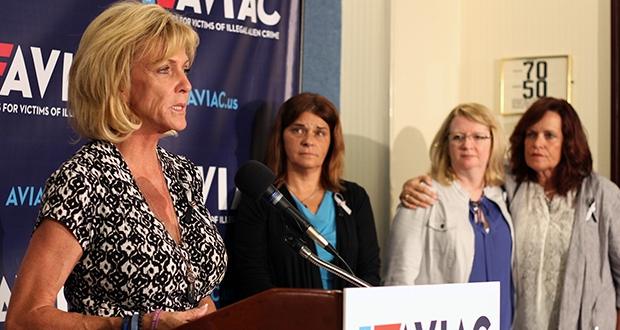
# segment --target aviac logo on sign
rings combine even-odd
[[[37,206],[41,203],[41,199],[43,191],[43,187],[39,187],[37,191],[34,187],[24,187],[18,186],[16,187],[12,187],[6,200],[5,206]]]
[[[431,320],[427,328],[423,326],[422,322],[414,322],[414,328],[409,330],[448,330],[448,321],[444,320],[440,321],[440,326],[437,328],[438,322],[437,320]],[[359,327],[359,330],[408,330],[406,323],[397,323],[395,324],[390,324],[369,326],[365,326]],[[485,316],[480,316],[477,320],[472,329],[473,330],[490,330],[491,323],[489,319]],[[454,327],[450,329],[459,330],[465,330],[462,319],[458,327],[459,328]]]
[[[234,110],[238,110],[238,100],[234,98],[228,98],[225,91],[219,92],[215,91],[194,89],[190,93],[188,101],[188,105],[201,106],[205,106],[215,108]]]
[[[240,21],[244,21],[249,17],[252,23],[260,22],[268,26],[274,26],[280,22],[281,16],[277,11],[267,15],[264,6],[264,0],[243,0],[239,7],[235,9],[233,0],[218,0],[223,2],[223,16],[227,19],[235,19]],[[143,3],[152,4],[156,3],[163,7],[176,10],[183,11],[191,7],[196,14],[203,14],[203,8],[206,15],[210,15],[214,4],[215,0],[156,0],[142,0]]]
[[[0,96],[8,96],[12,92],[21,93],[23,98],[33,98],[32,85],[31,85],[26,62],[31,60],[34,67],[35,76],[40,98],[43,99],[45,95],[55,69],[58,64],[61,53],[60,50],[53,49],[48,56],[46,61],[40,47],[30,46],[31,57],[25,56],[21,46],[7,43],[0,43],[0,81],[4,80],[1,85],[0,90]],[[73,54],[66,52],[63,54],[62,67],[62,77],[59,77],[62,84],[62,95],[60,95],[62,101],[66,101],[68,92],[68,74],[73,58]],[[10,59],[13,52],[12,61]]]

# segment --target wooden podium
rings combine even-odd
[[[250,330],[315,330],[319,329],[326,330],[342,330],[343,322],[343,310],[342,291],[333,290],[301,289],[286,289],[279,288],[266,291],[223,308],[202,318],[177,328],[181,330],[207,330],[218,329],[233,330],[237,329]]]

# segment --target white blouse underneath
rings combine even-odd
[[[575,191],[570,192],[564,197],[556,194],[551,200],[547,198],[543,187],[537,183],[524,183],[526,194],[524,199],[526,207],[521,208],[516,225],[515,245],[516,249],[514,269],[515,282],[517,297],[516,311],[513,329],[557,329],[558,325],[561,296],[565,273],[569,246],[573,227],[575,208]]]

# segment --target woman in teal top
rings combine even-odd
[[[316,94],[303,93],[290,98],[281,108],[270,133],[266,164],[276,174],[274,185],[286,199],[296,206],[321,234],[326,237],[358,277],[372,285],[380,285],[380,268],[379,249],[374,219],[369,199],[364,189],[356,184],[342,179],[344,160],[344,143],[337,109],[326,98]],[[285,222],[280,213],[263,200],[256,201],[244,195],[239,205],[236,225],[234,262],[236,266],[240,299],[274,287],[297,288],[340,289],[350,285],[338,277],[332,277],[296,253],[284,240],[285,235],[292,235],[301,238],[310,249],[324,259],[331,259],[331,255],[316,246],[307,236]],[[330,260],[337,266],[347,269],[341,260]]]
[[[335,221],[336,217],[334,204],[333,201],[333,193],[330,191],[326,191],[316,214],[313,213],[309,210],[294,196],[293,197],[299,210],[332,246],[336,246],[337,237],[336,232],[336,225]],[[321,267],[320,271],[324,290],[325,289],[333,289],[333,279],[334,275]],[[332,262],[335,257],[324,249],[315,243],[317,249],[318,257],[328,262]]]

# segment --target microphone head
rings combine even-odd
[[[275,180],[275,174],[265,165],[255,160],[249,160],[242,165],[235,174],[234,182],[237,187],[241,192],[256,200],[259,200]]]

